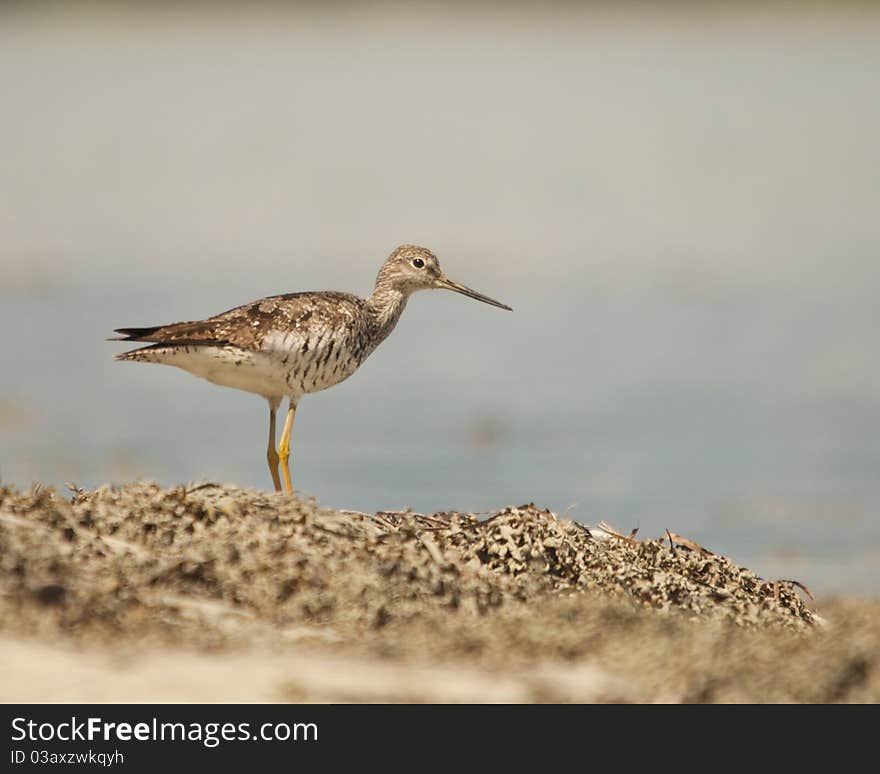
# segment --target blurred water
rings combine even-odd
[[[350,381],[302,402],[294,437],[294,482],[327,505],[352,508],[483,509],[531,500],[572,516],[658,536],[669,527],[774,577],[794,577],[820,590],[880,591],[880,365],[877,358],[880,161],[875,73],[880,65],[880,15],[863,10],[599,10],[591,7],[505,11],[377,6],[369,10],[259,7],[249,10],[5,10],[0,23],[0,347],[0,478],[86,486],[144,476],[170,484],[204,477],[265,488],[265,406],[258,398],[218,388],[172,369],[113,363],[118,346],[101,341],[114,327],[200,318],[269,293],[326,287],[368,293],[380,261],[400,241],[434,248],[450,275],[516,307],[512,315],[439,291],[415,296],[395,332]]]

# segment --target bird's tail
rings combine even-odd
[[[160,343],[154,343],[148,346],[114,355],[115,360],[124,361],[147,362],[161,362],[162,349],[167,351],[168,347]],[[153,326],[151,327],[136,327],[115,329],[115,333],[122,334],[117,337],[109,337],[107,341],[149,341],[151,336],[165,326]]]

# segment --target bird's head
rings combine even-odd
[[[376,286],[395,290],[407,296],[419,290],[432,289],[448,289],[497,307],[511,311],[511,307],[492,299],[448,278],[443,271],[436,256],[427,248],[411,245],[403,245],[394,250],[381,267],[376,282]]]

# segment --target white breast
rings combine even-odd
[[[262,350],[274,361],[278,362],[286,372],[287,383],[292,391],[302,394],[320,391],[339,383],[353,374],[359,365],[351,346],[349,337],[328,329],[319,333],[312,330],[307,337],[297,331],[281,334],[269,334],[262,343]]]

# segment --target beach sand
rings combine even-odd
[[[874,702],[880,700],[880,600],[849,598],[817,600],[791,580],[761,579],[736,563],[672,533],[660,541],[583,526],[529,504],[482,515],[336,512],[297,498],[212,484],[164,489],[147,481],[90,492],[0,488],[0,701],[62,701],[529,702]]]

